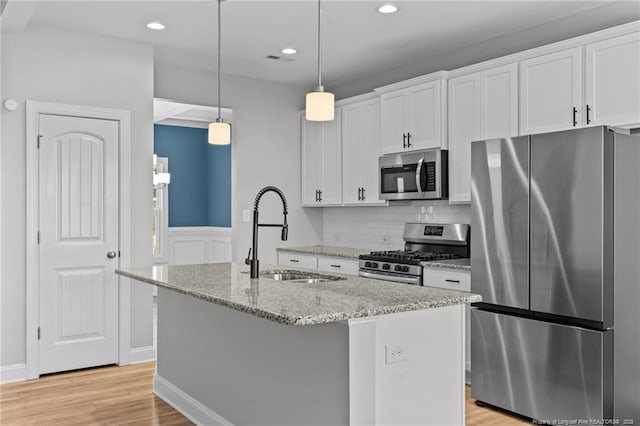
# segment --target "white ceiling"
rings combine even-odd
[[[391,1],[401,9],[394,15],[381,15],[375,10],[384,0],[324,0],[323,4],[323,79],[326,86],[336,86],[368,75],[425,60],[430,57],[585,11],[603,4],[608,1]],[[113,1],[109,2],[81,1],[64,2],[52,1],[10,5],[30,9],[22,14],[26,25],[47,25],[154,44],[156,63],[215,70],[217,6],[215,0],[199,1]],[[317,2],[311,0],[281,1],[259,0],[227,0],[222,5],[223,31],[222,66],[225,73],[309,86],[314,86],[317,62],[316,39]],[[280,49],[289,46],[299,49],[294,61],[286,63],[269,61],[265,57],[271,54],[280,55]],[[168,27],[162,31],[149,30],[144,25],[151,21],[160,21]]]

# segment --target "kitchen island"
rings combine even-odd
[[[454,291],[412,286],[337,274],[330,276],[315,275],[316,281],[277,281],[264,276],[251,280],[246,266],[234,263],[163,266],[116,271],[120,275],[158,286],[158,356],[154,392],[197,424],[464,424],[464,304],[479,301],[479,296]],[[279,271],[277,267],[263,265],[261,270]]]

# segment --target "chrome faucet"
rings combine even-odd
[[[288,237],[288,233],[287,216],[288,212],[287,203],[285,196],[281,190],[274,186],[268,186],[261,189],[256,196],[254,203],[253,216],[253,225],[252,246],[246,259],[245,260],[245,264],[250,265],[250,278],[258,278],[259,274],[259,262],[257,257],[258,245],[258,227],[281,227],[281,237],[282,241],[286,241]],[[260,200],[264,194],[271,191],[276,192],[279,196],[283,204],[283,215],[284,217],[283,224],[260,224],[258,220],[259,215],[258,208]]]

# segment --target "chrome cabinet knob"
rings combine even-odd
[[[107,252],[106,256],[108,257],[106,258],[112,259],[116,257],[117,255],[118,254],[114,251],[110,251],[108,252]]]

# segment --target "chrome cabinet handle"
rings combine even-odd
[[[331,264],[330,266],[334,268],[341,268],[341,265]]]
[[[460,281],[458,280],[445,279],[446,282],[455,283],[460,283]]]
[[[589,105],[587,103],[586,108],[586,123],[589,124],[591,122],[590,117],[590,113],[591,109]]]
[[[295,259],[290,259],[290,262],[295,263],[299,263],[299,260]]]
[[[573,125],[574,127],[577,126],[577,116],[576,118],[577,112],[578,112],[576,107],[573,107]]]
[[[112,259],[116,257],[117,255],[118,254],[114,251],[108,251],[106,255],[108,257],[106,258]]]
[[[362,191],[362,200],[364,201],[366,198],[365,193],[365,189],[363,186]]]
[[[411,145],[412,145],[410,141],[411,135],[410,133],[407,133],[407,147],[411,147]]]
[[[324,191],[320,190],[318,191],[319,195],[319,201],[322,202],[322,192]]]
[[[403,148],[406,148],[407,147],[406,143],[407,135],[406,133],[403,133]]]

